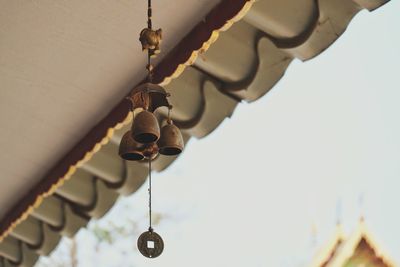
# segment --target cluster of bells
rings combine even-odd
[[[153,112],[157,107],[156,105],[153,110],[145,107],[142,111],[135,115],[131,129],[123,135],[119,148],[119,154],[122,159],[130,161],[139,161],[145,159],[152,160],[159,154],[170,156],[175,156],[181,153],[184,147],[184,144],[181,132],[177,126],[173,124],[172,120],[168,117],[167,123],[161,129],[158,121]],[[164,98],[163,102],[168,103],[166,98],[167,94],[156,92],[156,94],[141,91],[136,94],[144,94],[148,97],[150,101],[156,102],[155,97],[162,95]],[[132,101],[133,107],[137,106],[135,95],[134,95],[129,99]],[[147,84],[146,88],[152,87],[159,86],[152,84]],[[170,110],[171,108],[170,104],[165,104]]]
[[[132,111],[135,112],[139,107],[141,111],[135,115],[131,129],[125,133],[121,140],[119,148],[119,154],[122,159],[130,161],[139,161],[147,158],[149,164],[149,175],[151,174],[151,161],[159,154],[170,156],[175,156],[181,153],[184,147],[182,135],[178,127],[174,125],[170,117],[170,112],[172,108],[167,99],[169,95],[161,86],[151,83],[144,83],[133,90],[131,94],[128,98],[132,103]],[[150,182],[149,190],[150,198],[149,203],[150,211],[149,209],[150,224],[149,231],[144,232],[139,238],[137,243],[139,250],[143,256],[150,258],[158,257],[162,253],[164,246],[162,238],[151,228],[151,176],[149,176]],[[168,107],[168,116],[167,123],[160,129],[159,122],[153,112],[161,106]]]

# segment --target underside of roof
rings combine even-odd
[[[156,81],[161,84],[172,94],[170,101],[174,107],[173,114],[175,124],[181,128],[186,142],[192,137],[201,138],[212,132],[226,118],[231,116],[240,101],[252,102],[263,96],[281,79],[292,60],[299,59],[304,61],[313,58],[329,47],[345,30],[352,18],[362,9],[373,10],[384,4],[387,0],[261,0],[252,5],[254,1],[238,1],[236,6],[229,1],[223,1],[197,26],[160,63],[155,70]],[[133,115],[129,112],[129,103],[122,101],[95,127],[55,166],[51,169],[42,181],[3,218],[1,226],[2,238],[0,245],[0,266],[33,266],[40,255],[48,255],[55,247],[63,236],[71,237],[92,218],[97,219],[101,217],[112,207],[119,196],[132,194],[143,184],[147,177],[147,165],[141,162],[129,163],[125,162],[118,157],[118,146],[122,135],[127,131]],[[176,159],[160,156],[153,163],[154,170],[162,171]],[[166,112],[160,111],[157,115],[161,122],[165,120]]]

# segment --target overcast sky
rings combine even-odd
[[[170,266],[213,267],[304,266],[311,261],[313,252],[324,244],[334,232],[336,220],[340,218],[347,234],[356,227],[361,211],[365,214],[367,225],[378,241],[393,258],[400,263],[400,61],[400,1],[392,1],[372,13],[363,11],[354,18],[346,32],[324,53],[305,63],[295,60],[289,67],[284,77],[266,96],[251,104],[239,104],[231,119],[227,119],[215,132],[200,140],[191,140],[182,156],[166,171],[154,174],[153,210],[164,215],[156,229],[165,240],[165,251],[159,258],[150,260],[141,256],[136,249],[136,236],[122,238],[111,246],[104,243],[96,254],[90,249],[95,240],[83,230],[78,235],[79,258],[85,267],[141,266],[164,267]],[[129,223],[127,218],[137,221],[140,229],[146,230],[147,189],[145,185],[139,192],[121,200],[103,220],[105,226],[109,221]],[[312,228],[316,231],[313,239]]]

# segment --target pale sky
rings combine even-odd
[[[204,139],[190,141],[181,157],[165,171],[153,175],[153,211],[166,215],[154,229],[164,238],[165,251],[158,259],[146,259],[137,252],[136,243],[137,235],[121,237],[113,245],[101,244],[97,252],[93,249],[94,237],[84,229],[78,233],[80,266],[91,267],[158,267],[179,266],[202,267],[244,267],[292,267],[305,266],[310,263],[314,252],[334,234],[336,221],[339,216],[348,235],[356,226],[361,212],[365,214],[367,226],[385,250],[400,264],[400,51],[400,1],[392,1],[372,13],[363,10],[353,20],[344,34],[327,50],[316,58],[304,63],[297,60],[290,65],[284,77],[266,96],[251,104],[240,104],[231,118],[224,121],[218,129]],[[147,229],[147,183],[138,192],[127,198],[121,199],[111,212],[101,220],[100,225],[138,223],[139,231]],[[315,243],[312,234],[313,224],[316,230]],[[360,205],[360,195],[364,199]]]

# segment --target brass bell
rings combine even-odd
[[[119,150],[119,154],[122,159],[130,161],[138,161],[143,159],[144,157],[142,150],[142,145],[137,143],[132,137],[132,135],[131,131],[127,131],[123,136],[120,143]]]
[[[173,156],[177,155],[181,153],[184,147],[184,144],[182,135],[178,127],[173,124],[170,121],[168,124],[162,127],[161,132],[161,137],[159,141],[158,142],[159,149],[159,153],[165,155],[169,156]]]
[[[140,143],[145,144],[155,142],[159,139],[160,135],[160,128],[157,120],[153,113],[146,110],[144,110],[137,115],[134,120],[132,127],[132,136],[134,140]]]

